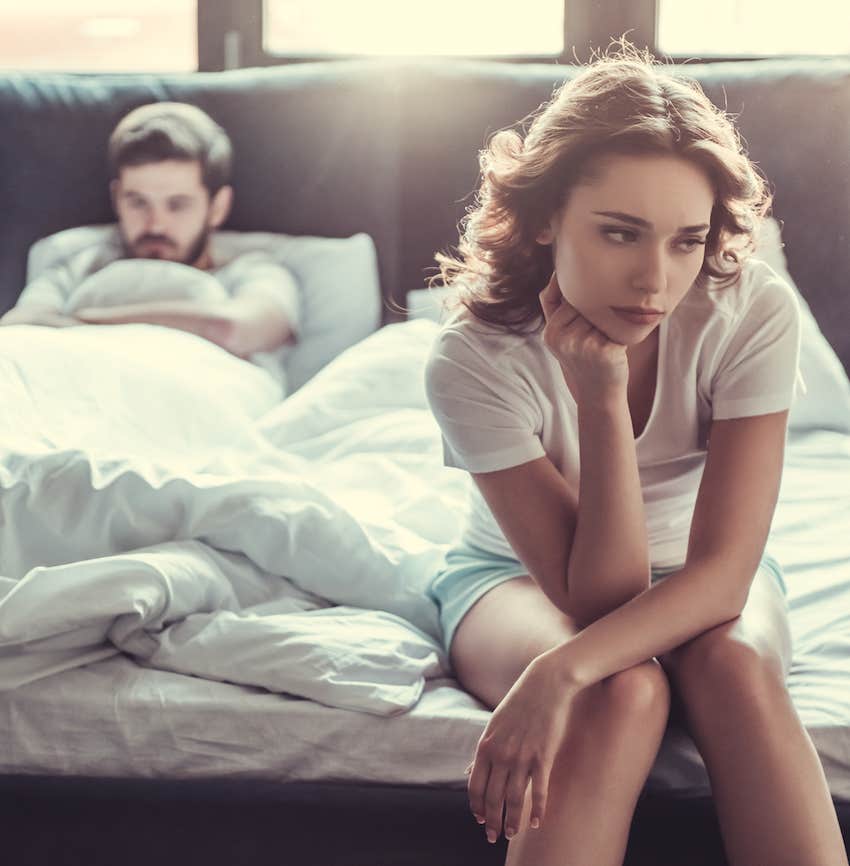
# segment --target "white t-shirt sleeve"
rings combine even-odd
[[[215,275],[225,288],[230,296],[234,298],[251,294],[261,294],[272,299],[285,316],[294,335],[298,335],[301,318],[301,305],[299,287],[292,273],[262,252],[249,252],[239,256],[218,270]]]
[[[16,303],[16,307],[40,307],[53,309],[64,313],[66,302],[74,287],[75,281],[67,265],[63,263],[51,267],[25,286]]]
[[[432,411],[442,431],[445,465],[477,473],[506,469],[544,456],[545,452],[537,432],[540,427],[540,411],[524,381],[507,366],[477,350],[463,335],[453,330],[443,330],[437,338],[426,366],[426,393]]]
[[[731,325],[731,333],[724,347],[712,379],[712,396],[713,418],[718,420],[772,413],[789,409],[793,401],[798,375],[800,344],[800,315],[797,300],[787,283],[767,268],[762,266],[747,275],[751,282],[740,314]]]

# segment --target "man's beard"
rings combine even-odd
[[[160,242],[176,250],[178,246],[172,239],[164,235],[145,234],[140,236],[131,245],[122,232],[122,239],[125,255],[129,258],[138,258],[175,261],[185,265],[193,266],[200,258],[206,249],[212,229],[206,222],[189,246],[186,253],[183,257],[174,259],[158,254],[143,253],[138,250],[145,242]]]

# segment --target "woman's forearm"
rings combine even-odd
[[[584,687],[600,681],[611,675],[669,651],[711,628],[738,616],[743,608],[749,584],[740,578],[732,564],[711,559],[707,559],[685,566],[588,626],[568,641],[543,654],[554,658],[569,682]]]
[[[592,622],[648,588],[650,569],[645,519],[630,412],[624,393],[621,398],[602,404],[579,404],[580,481],[576,523],[569,559],[567,579],[570,611],[583,625]]]

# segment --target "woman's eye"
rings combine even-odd
[[[604,235],[615,243],[629,243],[635,241],[637,238],[637,233],[634,231],[617,227],[609,227],[602,230]]]
[[[686,252],[692,252],[700,246],[705,246],[707,240],[700,238],[693,237],[695,238],[685,238],[679,241],[677,245],[680,249]]]

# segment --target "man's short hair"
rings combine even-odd
[[[120,121],[110,136],[108,147],[110,177],[114,179],[118,177],[122,168],[167,160],[196,161],[200,164],[203,182],[211,197],[230,181],[232,146],[227,133],[201,109],[190,104],[174,102],[160,102],[142,106],[133,110]]]

